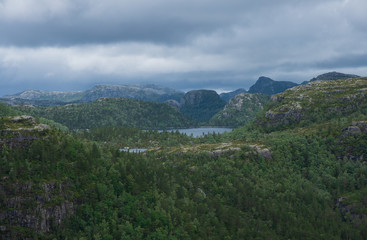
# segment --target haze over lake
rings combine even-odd
[[[228,128],[212,127],[203,127],[199,128],[194,128],[182,129],[178,129],[168,130],[173,132],[177,131],[181,133],[183,133],[189,136],[191,135],[194,137],[199,137],[208,134],[216,133],[217,134],[221,134],[227,132],[231,132],[232,130],[232,128]]]

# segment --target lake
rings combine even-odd
[[[215,134],[220,134],[226,132],[231,132],[232,130],[232,128],[228,128],[212,127],[203,127],[199,128],[195,128],[183,129],[178,129],[166,130],[174,132],[177,131],[181,133],[183,133],[189,136],[192,134],[193,137],[199,137],[208,134],[217,133]],[[161,132],[162,132],[162,130],[158,131]]]
[[[213,133],[220,134],[226,132],[231,132],[232,130],[232,128],[228,128],[210,127],[202,127],[200,128],[194,128],[182,129],[178,129],[164,130],[167,131],[175,132],[177,131],[181,133],[183,133],[189,136],[198,137],[200,137],[207,134],[211,134]],[[128,152],[133,153],[142,153],[146,151],[148,149],[146,148],[121,148],[120,151]],[[163,130],[159,130],[158,132],[163,132]]]

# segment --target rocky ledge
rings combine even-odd
[[[23,115],[24,116],[8,117],[1,118],[0,123],[0,149],[5,145],[11,148],[16,147],[28,146],[31,142],[37,139],[40,139],[45,132],[51,128],[48,125],[39,123],[38,124],[35,118],[31,116],[27,116]]]

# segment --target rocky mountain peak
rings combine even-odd
[[[343,79],[356,78],[360,77],[360,76],[352,74],[348,74],[332,71],[334,72],[330,72],[319,75],[315,78],[312,78],[310,81],[310,82],[324,80],[329,80],[327,81],[334,80]]]
[[[261,76],[256,82],[253,86],[251,86],[248,92],[251,93],[261,93],[265,94],[270,95],[276,94],[284,91],[289,88],[291,88],[298,85],[298,84],[292,82],[286,81],[276,81],[272,79],[267,77]]]

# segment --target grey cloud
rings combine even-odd
[[[241,12],[236,8],[240,1],[231,1],[234,3],[224,4],[219,2],[203,1],[199,2],[187,1],[144,1],[124,2],[107,0],[103,3],[97,4],[92,1],[76,1],[71,10],[60,16],[54,16],[44,13],[46,16],[39,21],[27,21],[27,19],[0,19],[0,26],[4,33],[0,39],[0,43],[4,45],[35,46],[107,43],[125,41],[136,41],[165,43],[180,42],[195,35],[213,31],[230,25]],[[222,10],[227,7],[227,11]]]
[[[268,76],[276,80],[289,80],[299,82],[309,79],[325,71],[344,71],[361,75],[367,70],[366,50],[367,46],[366,16],[367,0],[313,0],[305,1],[283,0],[274,1],[264,0],[230,0],[226,1],[212,0],[153,0],[120,1],[64,0],[57,1],[39,0],[28,0],[28,5],[22,5],[20,0],[1,0],[0,5],[0,69],[1,89],[28,88],[48,88],[54,90],[73,90],[82,89],[95,83],[157,83],[187,90],[197,88],[217,88],[226,89],[242,87],[249,88],[260,75]]]
[[[367,65],[367,53],[363,53],[365,54],[348,54],[329,59],[325,61],[316,63],[314,67],[323,68],[351,68],[356,67],[354,68],[362,67],[366,67]]]
[[[289,1],[279,1],[275,2],[263,1],[232,0],[228,1],[189,0],[185,1],[172,0],[142,1],[117,1],[107,0],[100,2],[80,0],[72,2],[63,0],[70,5],[62,14],[50,14],[49,9],[42,11],[36,16],[30,12],[28,17],[19,16],[20,19],[13,17],[9,19],[0,17],[0,27],[3,33],[0,39],[0,44],[5,45],[34,46],[110,43],[125,41],[135,41],[152,42],[168,44],[182,43],[198,36],[212,33],[220,30],[227,29],[237,26],[244,27],[252,25],[256,28],[261,26],[258,21],[263,21],[264,25],[271,24],[272,20],[282,11],[287,11],[286,5],[294,6],[298,9],[308,7],[316,1],[308,1],[304,3]],[[35,9],[45,3],[35,1]],[[37,17],[37,21],[31,20]]]

